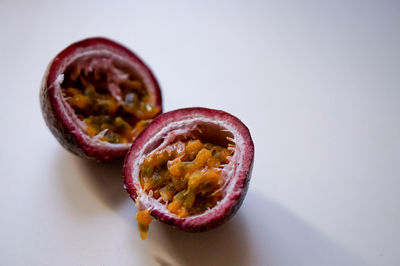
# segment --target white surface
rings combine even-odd
[[[1,0],[0,7],[1,148],[0,193],[1,220],[0,233],[0,265],[270,265],[274,266],[301,265],[400,265],[400,195],[400,104],[400,4],[396,1],[325,2],[208,1],[123,1],[112,4],[108,1],[25,1]],[[134,205],[122,189],[120,165],[98,165],[81,160],[63,150],[47,129],[42,118],[38,98],[42,74],[51,58],[68,44],[86,37],[99,35],[113,38],[134,50],[151,66],[163,89],[165,111],[188,106],[202,106],[223,109],[239,117],[249,126],[256,145],[256,161],[248,195],[238,214],[229,222],[216,230],[200,234],[177,232],[157,222],[152,223],[148,241],[141,241],[136,228]]]

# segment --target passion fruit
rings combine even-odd
[[[40,97],[42,112],[47,125],[62,146],[77,155],[99,161],[106,161],[124,157],[133,141],[152,119],[162,112],[162,101],[160,88],[154,76],[148,66],[134,53],[116,42],[103,38],[90,38],[72,44],[59,53],[50,63],[43,78]]]
[[[246,194],[251,174],[254,156],[254,145],[248,128],[237,118],[230,114],[223,111],[203,108],[187,108],[164,113],[153,120],[135,140],[125,159],[124,170],[124,176],[125,188],[135,202],[138,209],[137,218],[140,232],[143,239],[147,237],[147,232],[151,219],[150,215],[159,220],[178,229],[195,232],[211,229],[225,222],[237,212]]]

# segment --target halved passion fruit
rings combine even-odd
[[[151,71],[140,58],[131,51],[117,43],[103,38],[89,38],[71,45],[58,54],[51,62],[44,76],[40,95],[42,111],[46,122],[52,133],[65,148],[80,156],[100,161],[116,159],[125,156],[132,142],[154,117],[162,112],[161,94],[159,86]]]
[[[254,155],[254,145],[248,128],[237,118],[223,111],[201,108],[187,108],[164,113],[153,120],[135,140],[125,160],[124,170],[125,188],[136,203],[138,209],[137,218],[142,239],[146,238],[151,216],[176,228],[187,231],[203,231],[218,226],[230,218],[239,208],[246,194],[251,173]]]

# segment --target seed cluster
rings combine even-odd
[[[199,214],[212,207],[222,198],[222,188],[224,181],[221,175],[224,164],[229,163],[230,156],[232,155],[232,150],[216,145],[209,143],[203,144],[199,139],[196,139],[185,142],[179,142],[160,151],[150,153],[144,160],[140,167],[140,179],[141,185],[145,192],[167,205],[167,209],[181,218],[190,215]]]
[[[65,71],[65,79],[61,85],[63,94],[66,100],[73,109],[80,120],[84,121],[86,125],[86,134],[92,137],[97,135],[101,136],[101,140],[113,143],[129,143],[150,123],[152,118],[158,114],[159,108],[152,103],[148,92],[140,79],[115,66],[111,70],[102,68],[83,69],[77,65],[72,65]]]

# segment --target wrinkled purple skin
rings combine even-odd
[[[129,149],[129,145],[122,146],[111,145],[104,142],[94,144],[88,136],[77,125],[78,119],[62,96],[61,87],[56,84],[56,80],[59,75],[63,73],[73,57],[83,52],[97,50],[106,50],[123,58],[135,65],[135,71],[144,77],[144,82],[147,87],[154,88],[150,92],[155,98],[155,104],[162,113],[162,100],[160,88],[154,76],[151,71],[144,62],[131,51],[116,42],[104,38],[98,37],[83,40],[70,45],[57,55],[50,63],[44,75],[41,86],[40,99],[42,113],[47,126],[62,146],[71,152],[81,157],[98,161],[109,161],[123,158]]]
[[[157,132],[164,126],[173,121],[177,121],[196,116],[211,118],[215,121],[228,120],[233,123],[245,140],[244,155],[242,161],[237,163],[244,165],[244,170],[236,174],[239,176],[234,189],[231,194],[226,196],[228,199],[225,204],[213,208],[218,208],[215,212],[204,215],[200,219],[192,219],[189,223],[186,218],[179,218],[175,215],[169,215],[157,209],[151,210],[151,215],[155,218],[177,229],[190,232],[200,232],[214,228],[222,224],[231,218],[239,209],[244,199],[247,192],[252,171],[254,158],[254,145],[248,128],[237,118],[223,111],[204,108],[185,108],[162,114],[153,120],[135,140],[125,159],[124,170],[124,179],[125,187],[131,198],[136,202],[137,192],[141,190],[140,185],[138,180],[132,180],[136,177],[132,177],[133,166],[133,162],[136,158],[138,152],[145,143]]]

